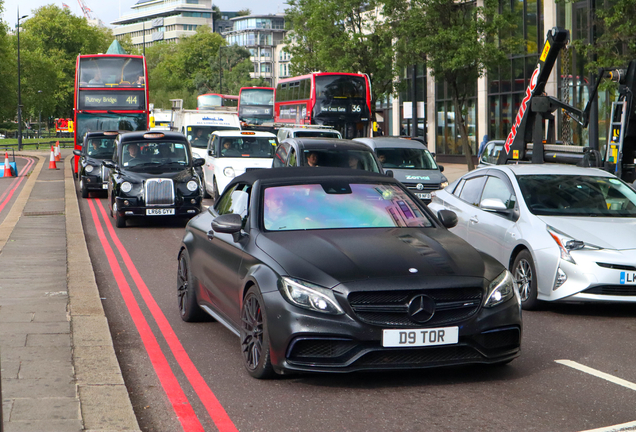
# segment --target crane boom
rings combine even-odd
[[[92,20],[93,18],[91,15],[92,10],[89,8],[88,7],[83,0],[78,0],[78,2],[82,11],[84,15],[87,20]]]

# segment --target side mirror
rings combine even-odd
[[[117,165],[112,161],[107,160],[103,160],[102,163],[103,166],[107,168],[112,170],[116,170],[117,169]]]
[[[215,156],[214,150],[213,149],[209,149],[208,151],[208,155],[211,156]]]
[[[79,150],[73,150],[73,154],[77,156],[81,156],[81,151]]]
[[[394,174],[392,170],[386,170],[385,173],[386,176],[393,178],[394,176]]]
[[[231,213],[232,214],[227,214],[216,217],[212,222],[212,228],[215,232],[222,233],[227,233],[232,234],[240,232],[242,228],[242,220],[241,216],[237,214]]]
[[[453,211],[447,210],[439,210],[437,214],[438,218],[444,227],[448,228],[448,229],[452,228],[456,226],[458,222],[457,215]]]
[[[193,161],[193,167],[199,167],[204,165],[205,163],[205,159],[201,158],[195,158]]]
[[[444,171],[444,166],[440,165],[438,165],[438,167],[441,173],[442,172]]]
[[[486,198],[480,202],[479,207],[485,211],[500,212],[504,212],[508,211],[508,209],[501,199],[497,198]]]
[[[435,152],[431,152],[432,157],[435,158],[436,157],[436,153]]]

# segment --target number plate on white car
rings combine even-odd
[[[165,209],[146,209],[146,215],[174,215],[175,213],[175,209],[171,208],[167,208]]]
[[[431,199],[431,193],[416,193],[416,196],[420,199]]]
[[[458,342],[458,326],[453,327],[437,328],[423,329],[383,330],[383,339],[382,341],[383,347],[417,347],[456,344]]]

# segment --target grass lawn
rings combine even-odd
[[[26,139],[22,138],[22,144],[23,150],[41,150],[49,148],[51,144],[60,141],[60,148],[71,148],[73,144],[72,138],[41,138],[40,140],[36,139]],[[0,149],[6,150],[6,147],[17,150],[17,146],[18,140],[15,138],[10,138],[8,139],[0,139]]]

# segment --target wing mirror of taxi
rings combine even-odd
[[[195,158],[193,162],[193,166],[195,167],[199,167],[205,165],[205,159],[201,158]]]
[[[77,156],[81,156],[81,151],[79,150],[73,150],[73,154]]]
[[[392,170],[386,170],[385,173],[386,176],[393,178],[394,176],[394,174]]]
[[[103,160],[102,163],[103,166],[107,168],[112,170],[116,170],[117,168],[116,164],[112,161],[107,160]]]
[[[438,218],[444,227],[451,229],[457,225],[458,221],[457,215],[453,211],[447,210],[439,210],[437,214]]]

